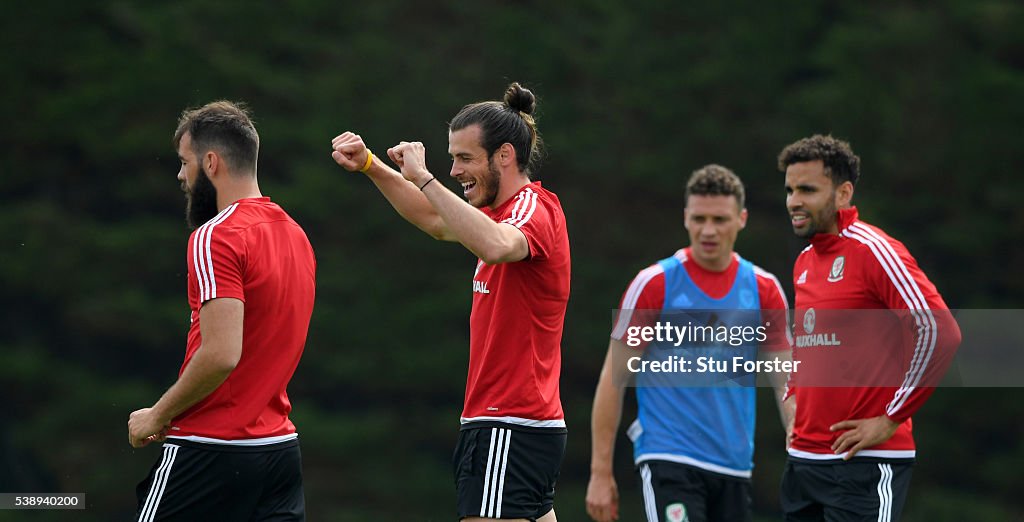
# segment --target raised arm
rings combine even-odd
[[[388,155],[401,169],[401,174],[410,184],[420,188],[421,196],[425,196],[429,204],[440,218],[446,230],[465,247],[489,265],[519,261],[526,258],[530,252],[527,240],[523,232],[508,223],[497,223],[439,183],[433,182],[435,177],[426,168],[424,146],[419,142],[403,142],[388,150]]]
[[[364,172],[400,215],[414,225],[436,239],[450,241],[457,240],[442,218],[419,188],[404,178],[400,173],[389,167],[378,157],[372,154],[365,145],[360,136],[351,132],[346,132],[332,139],[332,157],[336,163],[351,172]]]

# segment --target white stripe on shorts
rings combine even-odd
[[[890,464],[884,463],[879,463],[878,467],[881,473],[877,488],[879,499],[879,510],[877,522],[891,522],[892,512],[892,484],[893,472]]]
[[[511,430],[506,429],[506,437],[502,457],[502,461],[497,492],[497,508],[495,516],[497,518],[501,518],[501,508],[503,500],[503,493],[505,474],[506,470],[512,432]]]
[[[640,470],[642,481],[642,488],[646,515],[648,522],[659,522],[657,507],[651,477],[651,472],[648,464],[642,464]]]
[[[143,508],[140,513],[139,522],[152,522],[159,506],[159,503],[166,488],[167,480],[174,462],[179,446],[172,444],[165,444],[162,460],[160,465],[154,474],[152,483]]]
[[[491,437],[482,498],[481,503],[480,517],[493,518],[500,518],[503,493],[504,482],[511,436],[511,429],[492,428]]]

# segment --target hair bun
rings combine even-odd
[[[536,108],[536,98],[530,90],[523,87],[517,82],[513,82],[507,89],[504,97],[504,101],[510,108],[528,115],[532,115]]]

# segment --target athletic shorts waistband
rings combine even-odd
[[[656,463],[673,467],[678,467],[682,469],[688,469],[709,476],[724,480],[730,480],[751,483],[751,476],[743,476],[718,472],[696,465],[677,461],[654,458],[645,458],[635,462],[635,469],[639,471],[644,464],[652,464]]]
[[[912,457],[906,458],[891,458],[872,456],[862,456],[856,455],[849,460],[844,460],[839,457],[832,459],[811,459],[788,455],[787,460],[794,463],[814,465],[841,465],[854,462],[861,463],[877,463],[900,464],[914,464],[916,459]]]
[[[460,431],[464,431],[476,429],[495,428],[509,429],[513,431],[543,434],[564,434],[568,433],[567,427],[540,427],[526,426],[518,424],[493,421],[476,421],[465,423],[460,425]]]
[[[262,445],[249,446],[209,443],[180,439],[167,438],[164,445],[169,444],[178,446],[208,451],[239,453],[249,453],[270,452],[283,450],[299,446],[299,442],[297,438],[292,439],[281,442]]]

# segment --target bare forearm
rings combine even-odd
[[[489,217],[437,182],[433,182],[426,186],[423,192],[444,223],[454,239],[458,241],[475,255],[490,264],[522,260],[530,253],[523,234],[509,225],[503,225],[496,223]]]
[[[779,412],[781,424],[784,430],[788,427],[792,419],[792,414],[791,410],[787,405],[785,399],[785,388],[774,388],[775,401]]]
[[[455,241],[454,237],[449,231],[441,217],[421,191],[399,173],[386,165],[376,160],[366,174],[378,189],[401,216],[415,226],[435,238],[440,240]]]
[[[776,404],[780,415],[780,420],[784,429],[788,426],[791,420],[791,412],[784,404],[787,383],[789,377],[788,373],[772,372],[767,375],[773,387]],[[759,352],[759,358],[776,360],[784,362],[791,360],[791,352],[785,351],[779,351],[775,352]]]
[[[602,374],[595,395],[592,412],[592,448],[591,473],[611,473],[614,454],[614,445],[621,419],[623,396],[623,390],[613,384],[611,376]]]
[[[227,379],[234,367],[231,363],[218,360],[202,347],[200,347],[175,384],[170,387],[153,407],[158,416],[169,421],[211,394]]]

